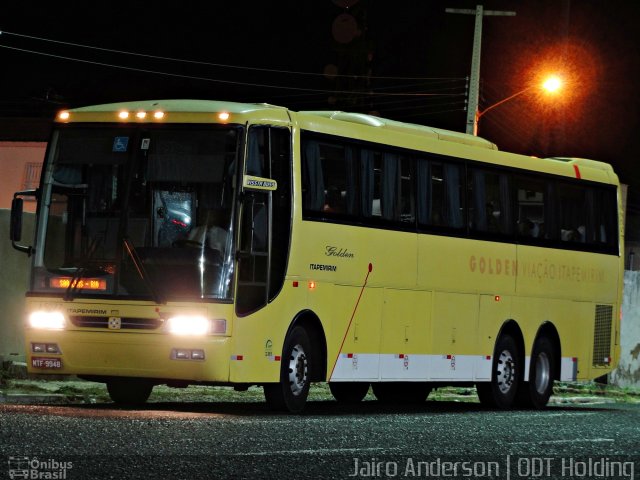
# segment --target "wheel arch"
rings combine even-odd
[[[540,338],[545,337],[549,339],[553,346],[556,360],[554,367],[553,378],[556,380],[560,380],[561,366],[561,342],[556,326],[550,321],[545,321],[540,326],[535,337],[534,344]]]
[[[319,317],[311,310],[306,309],[297,313],[290,324],[285,336],[285,340],[293,329],[298,326],[302,327],[308,332],[312,350],[312,356],[321,360],[314,365],[312,363],[312,369],[310,377],[310,381],[325,381],[327,369],[327,345],[325,332]]]
[[[526,354],[524,340],[524,336],[518,323],[512,319],[507,319],[502,325],[498,333],[494,347],[494,357],[496,354],[495,347],[498,343],[498,340],[504,335],[510,335],[514,340],[518,349],[520,370],[520,374],[524,376],[524,362]]]

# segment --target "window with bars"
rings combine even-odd
[[[42,167],[42,163],[36,162],[29,162],[25,164],[24,169],[22,185],[22,190],[27,190],[34,189],[38,188],[41,171]]]

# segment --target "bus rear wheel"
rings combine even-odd
[[[517,393],[521,372],[520,358],[516,342],[513,337],[507,334],[500,337],[496,345],[492,369],[492,377],[490,382],[478,383],[476,386],[479,399],[482,404],[493,407],[504,409],[510,408],[513,404]]]
[[[360,402],[364,399],[368,392],[370,384],[365,382],[330,382],[329,385],[330,390],[334,398],[340,403],[351,404]]]
[[[378,401],[389,404],[408,403],[423,403],[427,398],[431,390],[431,386],[427,383],[423,382],[378,382],[372,384],[372,389],[374,394]]]
[[[110,397],[114,403],[126,405],[135,405],[144,404],[150,396],[154,385],[150,382],[141,379],[127,378],[114,378],[106,382],[108,392]]]
[[[263,388],[266,401],[270,408],[275,410],[286,411],[293,413],[299,413],[304,409],[310,388],[310,374],[312,370],[311,343],[307,332],[302,326],[295,326],[287,337],[285,341],[281,363],[280,376],[280,383],[265,384]]]
[[[556,357],[554,348],[552,342],[546,337],[540,337],[535,341],[532,353],[528,381],[521,384],[518,394],[517,401],[519,405],[541,409],[546,406],[553,392],[554,374],[556,367]]]

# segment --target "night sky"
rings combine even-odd
[[[151,1],[107,2],[4,2],[0,19],[0,58],[1,64],[0,116],[49,115],[60,107],[138,99],[194,98],[273,103],[297,110],[330,109],[360,111],[398,120],[461,131],[465,131],[465,87],[470,70],[474,16],[444,13],[446,7],[474,9],[478,2],[427,0],[338,0],[174,2],[168,8]],[[481,75],[481,110],[533,84],[543,72],[558,72],[566,81],[565,91],[553,102],[532,90],[487,113],[480,122],[480,135],[497,143],[500,149],[538,156],[577,156],[609,161],[632,190],[640,190],[640,169],[636,164],[640,143],[640,105],[637,89],[640,84],[640,1],[552,0],[484,1],[484,9],[516,11],[516,17],[484,17]],[[326,71],[346,76],[327,77]]]

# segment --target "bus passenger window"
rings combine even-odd
[[[543,182],[522,178],[517,179],[517,233],[519,237],[524,238],[538,239],[547,238],[547,232],[545,228],[545,213],[546,187]]]
[[[469,222],[471,231],[495,234],[512,234],[512,226],[510,192],[509,177],[504,173],[500,173],[478,168],[471,168],[469,172],[468,186],[469,190],[468,200],[469,210]]]
[[[576,186],[563,183],[558,183],[558,203],[560,234],[560,239],[566,242],[581,243],[585,243],[587,238],[587,208],[586,189],[581,187]]]
[[[353,150],[350,146],[321,143],[312,140],[305,142],[303,150],[303,207],[306,212],[315,212],[332,215],[356,215],[356,180]]]
[[[418,196],[418,220],[421,225],[459,229],[464,227],[463,203],[461,182],[462,178],[460,165],[456,164],[420,159],[418,163],[418,183],[419,187]]]

